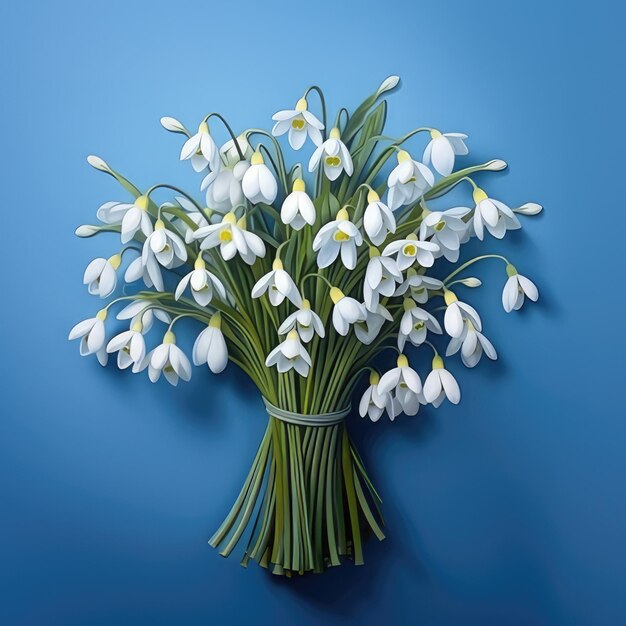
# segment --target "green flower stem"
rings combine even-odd
[[[492,254],[486,254],[474,258],[464,263],[451,273],[443,280],[444,284],[448,284],[450,280],[461,272],[475,263],[485,259],[489,259],[493,258],[501,260],[508,265],[509,263],[508,259],[502,255]]]

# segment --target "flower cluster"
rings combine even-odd
[[[138,373],[146,370],[153,383],[162,376],[172,385],[191,379],[191,363],[174,335],[173,326],[186,318],[202,325],[191,351],[194,365],[207,365],[214,374],[224,371],[229,359],[247,372],[268,400],[308,414],[344,407],[363,372],[370,372],[369,384],[359,403],[360,414],[376,422],[385,411],[392,421],[401,412],[414,416],[422,405],[460,402],[460,387],[444,360],[458,354],[466,367],[475,367],[483,357],[497,359],[496,349],[483,333],[482,319],[474,307],[458,298],[461,289],[481,286],[479,279],[462,274],[475,263],[489,258],[503,263],[502,305],[507,313],[538,297],[537,287],[503,255],[487,254],[465,261],[443,278],[436,269],[439,258],[458,265],[463,245],[474,239],[503,238],[508,231],[520,228],[519,215],[536,215],[542,208],[532,202],[513,209],[474,183],[474,173],[500,171],[507,165],[499,159],[455,171],[457,160],[468,155],[467,135],[423,126],[394,141],[382,133],[387,104],[383,96],[399,82],[392,76],[351,115],[343,108],[330,125],[320,88],[309,88],[293,107],[275,113],[272,132],[249,128],[237,136],[218,113],[205,116],[194,133],[173,117],[161,118],[164,129],[183,136],[179,157],[201,175],[201,200],[170,185],[156,184],[142,191],[98,157],[89,157],[89,164],[115,178],[131,197],[123,201],[106,202],[96,211],[100,224],[80,226],[76,234],[86,237],[102,232],[116,233],[122,246],[110,257],[93,259],[85,269],[84,280],[90,294],[107,299],[116,292],[123,260],[132,255],[122,274],[125,283],[143,282],[145,289],[113,299],[92,318],[76,324],[68,338],[79,339],[81,355],[95,354],[104,366],[109,354],[117,354],[118,367]],[[410,353],[417,347],[432,351],[432,366],[423,380],[409,362]],[[111,305],[125,303],[117,317],[130,325],[107,340],[106,323]],[[472,195],[465,206],[445,206],[446,192],[464,183]],[[295,152],[310,146],[309,156],[289,169],[281,145],[284,138]],[[396,365],[380,373],[371,364],[389,348],[397,352]],[[148,350],[146,337],[156,319],[165,325],[160,343]],[[404,144],[419,135],[427,139],[420,158]],[[214,123],[222,123],[230,138],[219,148]],[[313,89],[321,96],[320,115],[311,111],[309,99]],[[175,196],[159,204],[156,198],[165,189]]]

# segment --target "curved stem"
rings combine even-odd
[[[319,97],[321,105],[322,111],[322,122],[324,126],[323,133],[323,139],[326,140],[327,134],[327,122],[326,105],[325,98],[323,92],[319,86],[313,85],[306,90],[304,97],[305,99],[311,91],[316,91]]]
[[[195,205],[197,209],[201,212],[202,208],[193,197],[191,197],[188,193],[177,187],[169,184],[164,183],[160,183],[152,186],[146,191],[144,195],[148,197],[156,190],[162,188],[171,190],[182,195]]]
[[[466,262],[446,277],[443,282],[447,284],[449,280],[450,280],[457,275],[462,271],[468,267],[479,261],[486,259],[494,258],[499,259],[503,261],[507,264],[510,264],[507,258],[501,255],[493,254],[488,254],[476,257]]]
[[[236,149],[241,161],[245,161],[245,158],[238,141],[232,129],[228,123],[222,115],[216,112],[213,112],[204,117],[204,121],[207,122],[212,117],[216,117],[222,122],[233,141]]]
[[[303,285],[306,279],[311,277],[315,277],[320,279],[325,282],[330,289],[334,288],[333,287],[333,286],[326,277],[318,273],[313,272],[307,274],[301,279],[300,284],[300,288],[302,292]]]

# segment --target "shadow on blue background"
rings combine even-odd
[[[616,4],[418,2],[339,4],[156,2],[7,2],[0,7],[2,96],[2,277],[0,467],[0,623],[10,625],[300,624],[575,625],[625,623],[625,423],[623,406],[623,236],[626,224],[616,187],[621,181],[623,138],[623,10]],[[343,566],[322,575],[288,582],[220,557],[205,543],[230,506],[262,434],[265,418],[256,390],[232,367],[219,380],[198,369],[191,383],[176,390],[79,358],[77,346],[65,341],[72,324],[96,311],[81,284],[83,268],[92,257],[112,253],[114,238],[80,241],[71,235],[78,224],[93,221],[96,208],[106,200],[126,198],[113,182],[87,167],[86,154],[99,154],[143,187],[163,180],[195,189],[200,181],[178,159],[179,141],[159,128],[159,116],[172,115],[191,125],[211,109],[225,113],[234,127],[268,126],[273,112],[293,103],[311,82],[324,86],[332,108],[355,105],[389,73],[401,74],[404,86],[390,101],[389,134],[422,124],[470,134],[471,162],[499,156],[511,163],[509,173],[482,178],[491,193],[514,205],[533,200],[546,206],[546,213],[501,243],[488,239],[484,250],[508,252],[520,270],[536,279],[542,293],[540,304],[513,316],[501,311],[502,267],[488,263],[476,272],[486,283],[466,296],[479,310],[502,359],[468,371],[453,365],[463,384],[463,404],[375,425],[351,417],[351,427],[385,501],[388,540],[366,544],[366,567]],[[185,348],[191,345],[191,333],[181,334]]]

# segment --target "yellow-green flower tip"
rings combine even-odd
[[[143,195],[140,195],[140,196],[136,198],[135,203],[136,206],[143,210],[147,210],[149,204],[149,200],[147,196]]]
[[[171,331],[167,331],[164,336],[163,339],[163,343],[166,344],[175,344],[176,340],[174,333]]]
[[[204,207],[203,211],[205,215],[205,217],[210,218],[214,212],[213,209],[212,209],[208,207]]]
[[[371,246],[369,248],[369,256],[370,260],[372,258],[378,257],[380,256],[380,252],[377,247]]]
[[[370,189],[367,196],[368,203],[377,202],[380,200],[380,197],[376,191],[372,189]]]
[[[509,277],[510,277],[514,276],[518,274],[517,269],[512,264],[508,263],[506,267],[506,272]]]
[[[307,100],[304,98],[300,98],[296,104],[295,110],[301,112],[307,110],[308,106]]]
[[[207,123],[208,122],[205,121],[201,122],[198,128],[198,132],[201,133],[207,133],[209,132],[209,128]]]
[[[473,192],[473,199],[475,203],[476,204],[477,204],[488,197],[484,190],[480,188],[476,188]]]
[[[296,178],[293,183],[292,190],[294,192],[304,192],[306,188],[306,186],[304,180],[300,178]]]
[[[376,385],[379,383],[380,377],[378,373],[376,372],[371,372],[370,375],[369,379],[370,385]]]
[[[107,315],[108,313],[106,308],[102,308],[104,309],[99,310],[97,314],[96,315],[96,319],[103,321],[107,318]]]
[[[143,329],[143,325],[141,321],[137,321],[131,325],[131,330],[137,332],[141,332]]]
[[[418,240],[417,234],[415,233],[410,233],[406,238],[407,240],[416,241]]]
[[[292,329],[287,335],[287,339],[290,340],[294,340],[299,339],[299,337],[298,332],[294,329]]]
[[[332,139],[340,139],[341,135],[340,131],[337,127],[333,127],[330,132],[329,137]]]
[[[207,267],[203,259],[201,254],[199,254],[196,259],[194,264],[194,268],[197,270],[203,270]]]
[[[435,129],[432,129],[430,132],[431,139],[435,139],[441,136],[442,135],[441,132]]]
[[[409,363],[407,358],[404,354],[400,354],[397,359],[397,367],[403,368],[404,367],[408,367]]]
[[[416,276],[417,276],[417,271],[413,268],[412,267],[408,269],[407,274],[407,278],[412,278]]]
[[[113,255],[108,259],[108,263],[116,270],[120,267],[122,261],[122,257],[120,253]]]
[[[408,311],[416,306],[416,305],[412,298],[404,298],[403,303],[403,305],[404,311]]]
[[[438,355],[437,355],[433,358],[432,365],[433,370],[438,369],[444,369],[444,363],[442,358]]]
[[[453,303],[457,301],[458,299],[455,294],[451,291],[446,289],[444,292],[444,299],[447,306],[449,306]]]
[[[232,210],[224,215],[222,222],[232,224],[236,224],[237,220],[235,213]]]
[[[342,208],[337,212],[336,219],[339,220],[348,220],[349,218],[349,214],[346,208]]]
[[[283,270],[284,268],[283,264],[280,258],[276,258],[273,262],[272,269],[276,271],[277,270]]]
[[[255,151],[253,155],[252,154],[251,163],[253,165],[259,165],[264,163],[264,160],[262,155],[260,151]]]
[[[306,310],[310,310],[311,308],[310,302],[308,299],[304,298],[302,301],[301,309]]]
[[[344,296],[343,292],[338,288],[333,286],[330,290],[330,294],[329,294],[334,304],[337,304]]]
[[[411,160],[411,156],[408,152],[404,150],[400,150],[397,154],[397,159],[398,163],[401,163],[408,160]]]
[[[211,318],[209,324],[210,327],[215,328],[221,328],[221,314],[217,311]]]
[[[240,228],[244,230],[247,228],[247,221],[245,213],[238,221],[237,219],[236,225]]]
[[[154,229],[156,230],[160,230],[165,229],[165,223],[160,219],[159,219],[155,222]]]

